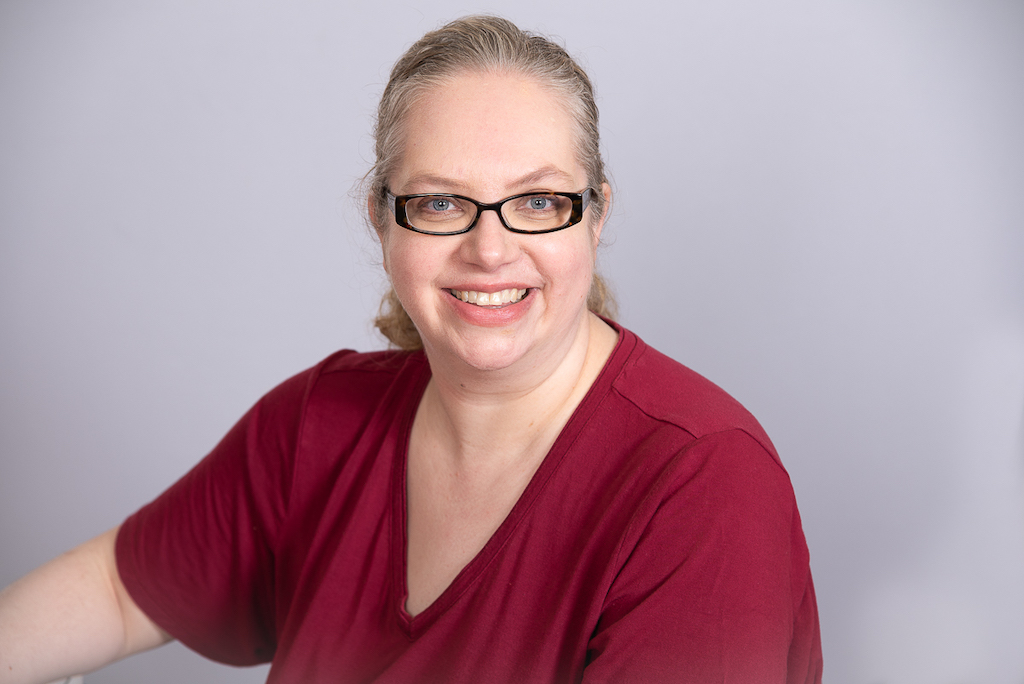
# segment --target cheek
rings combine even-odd
[[[576,294],[583,293],[584,298],[588,292],[594,269],[594,251],[589,243],[590,233],[586,232],[582,240],[574,240],[558,249],[553,249],[547,252],[544,257],[546,261],[550,266],[550,276],[554,282],[559,283],[559,289]]]
[[[384,268],[393,284],[397,288],[405,284],[412,275],[411,270],[416,266],[412,251],[399,240],[392,240],[385,244],[383,251],[384,259]]]
[[[404,235],[407,231],[400,233],[393,233],[382,243],[384,267],[395,290],[406,309],[413,305],[411,298],[415,297],[417,292],[426,292],[429,288],[422,287],[432,280],[437,270],[436,261],[439,257],[428,242],[411,233]]]

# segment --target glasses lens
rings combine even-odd
[[[532,194],[513,199],[505,203],[502,207],[502,214],[506,222],[515,229],[529,232],[550,230],[564,226],[570,219],[572,212],[572,199],[552,194]]]
[[[458,232],[468,227],[474,220],[477,209],[472,203],[457,197],[438,195],[409,198],[406,204],[406,215],[409,223],[418,229],[437,233]]]

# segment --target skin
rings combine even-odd
[[[137,606],[128,594],[117,573],[114,548],[117,529],[113,529],[83,544],[42,566],[0,592],[0,684],[20,684],[34,682],[49,682],[76,674],[90,671],[132,654],[170,641],[171,637],[158,628]]]
[[[409,539],[407,612],[415,615],[435,600],[488,540],[507,515],[611,353],[617,339],[615,331],[585,309],[604,217],[587,210],[583,223],[548,235],[521,235],[505,230],[495,212],[482,213],[474,230],[459,236],[426,236],[403,229],[392,221],[381,232],[384,263],[400,300],[420,332],[433,373],[412,428],[407,477]],[[423,97],[407,119],[404,157],[390,184],[395,195],[431,192],[462,194],[487,203],[530,190],[577,192],[587,187],[586,173],[576,158],[573,121],[556,94],[519,75],[467,73],[457,77]],[[476,307],[452,297],[451,289],[492,292],[515,287],[530,290],[523,301],[497,308]]]
[[[582,224],[544,236],[516,235],[505,230],[493,212],[486,213],[471,232],[457,237],[421,236],[392,224],[381,231],[385,265],[401,300],[420,331],[434,373],[415,417],[410,444],[407,478],[409,529],[407,610],[414,615],[432,603],[485,544],[514,505],[561,430],[597,376],[616,342],[616,332],[586,310],[585,304],[604,216],[596,217],[588,210]],[[487,203],[530,190],[581,191],[588,182],[574,155],[572,122],[556,97],[525,78],[468,74],[454,80],[418,105],[407,124],[407,147],[391,189],[398,194],[433,191],[465,194]],[[0,684],[47,682],[93,669],[171,640],[132,601],[118,575],[114,552],[116,528],[53,560],[0,592]],[[451,297],[449,288],[494,291],[514,287],[531,290],[522,302],[499,309],[474,308]]]

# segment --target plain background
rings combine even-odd
[[[369,323],[383,286],[378,254],[350,192],[369,164],[371,114],[392,63],[423,32],[470,11],[494,11],[564,42],[597,82],[605,153],[617,192],[600,264],[621,300],[621,320],[654,346],[710,377],[746,404],[772,434],[794,481],[812,554],[828,683],[1012,683],[1024,681],[1024,48],[1024,4],[1017,2],[614,1],[409,2],[0,0],[0,585],[121,520],[184,473],[264,391],[339,347],[380,348]],[[218,667],[174,645],[91,674],[85,682],[258,682],[266,671]]]

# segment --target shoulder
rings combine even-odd
[[[286,380],[268,394],[268,396],[285,395],[292,399],[308,399],[313,392],[342,390],[359,392],[372,391],[376,386],[385,389],[399,377],[426,366],[425,358],[421,352],[409,352],[394,350],[367,352],[345,349],[333,353],[315,365],[300,372]]]
[[[363,353],[352,350],[341,350],[285,380],[265,394],[250,411],[250,422],[262,427],[285,428],[296,436],[302,424],[307,422],[311,412],[328,419],[366,413],[391,389],[404,382],[415,382],[422,375],[421,370],[428,367],[422,354],[397,351],[380,351]]]
[[[369,352],[360,352],[349,349],[344,349],[331,354],[316,367],[321,374],[349,373],[362,374],[373,374],[385,376],[398,374],[405,365],[412,359],[423,356],[421,353],[392,350],[384,350]]]
[[[369,352],[358,352],[351,350],[343,350],[332,354],[311,370],[308,380],[309,398],[326,399],[347,396],[357,397],[365,406],[367,400],[380,396],[405,384],[418,382],[424,372],[430,372],[424,353],[392,350]]]
[[[766,451],[778,462],[778,456],[770,439],[755,417],[738,401],[717,385],[698,373],[651,347],[636,335],[625,329],[621,329],[622,345],[626,347],[624,360],[612,384],[612,390],[644,414],[655,420],[672,425],[688,433],[697,441],[725,433],[744,433]]]

